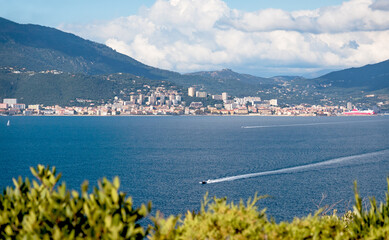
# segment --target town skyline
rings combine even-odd
[[[94,101],[87,99],[76,99],[76,102],[85,106],[62,106],[56,105],[50,106],[46,106],[42,104],[31,104],[27,105],[19,102],[17,98],[4,98],[2,103],[0,103],[0,116],[10,116],[17,115],[32,116],[43,115],[50,116],[54,115],[61,116],[87,115],[92,116],[113,116],[122,115],[126,116],[137,115],[231,115],[280,116],[329,116],[354,115],[372,115],[377,114],[378,109],[358,112],[352,102],[347,102],[345,106],[340,105],[318,104],[308,104],[304,103],[279,106],[277,99],[263,99],[257,96],[253,97],[251,96],[239,97],[231,96],[226,92],[219,94],[210,94],[203,90],[199,90],[194,86],[188,88],[186,93],[162,87],[153,87],[145,85],[142,87],[150,89],[145,95],[139,90],[131,95],[128,101],[115,97],[112,102],[99,104]],[[215,101],[218,103],[204,105],[202,100],[207,98]],[[182,100],[185,94],[193,100],[187,102]]]

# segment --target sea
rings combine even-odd
[[[295,117],[251,116],[113,116],[107,117],[77,116],[71,117],[49,116],[1,116],[0,124],[0,191],[13,184],[11,179],[19,176],[33,178],[29,168],[39,164],[55,166],[69,189],[80,190],[80,186],[86,179],[92,188],[104,177],[111,179],[118,175],[121,183],[120,190],[133,198],[135,206],[152,201],[152,215],[158,210],[165,216],[183,214],[189,211],[199,211],[205,195],[221,198],[226,197],[227,201],[237,203],[241,200],[245,201],[256,194],[269,196],[257,203],[259,209],[266,208],[267,216],[278,222],[312,214],[319,208],[329,206],[337,209],[340,214],[352,208],[354,202],[353,183],[357,181],[359,192],[367,204],[369,196],[375,196],[378,201],[384,200],[389,174],[389,116],[347,117]],[[209,180],[207,184],[199,183]]]

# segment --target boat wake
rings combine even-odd
[[[371,161],[375,160],[379,157],[384,156],[389,156],[389,149],[380,151],[344,157],[329,160],[321,162],[292,167],[275,170],[253,173],[245,174],[215,179],[211,179],[207,181],[207,184],[217,183],[236,180],[240,179],[244,179],[262,176],[291,173],[299,172],[318,169],[322,169],[323,167],[337,165],[342,164],[357,163],[361,163],[367,160]]]
[[[312,123],[308,123],[294,124],[276,125],[268,125],[250,126],[242,126],[241,128],[249,129],[256,128],[268,128],[283,127],[287,127],[302,126],[306,126],[323,125],[342,124],[358,123],[367,122],[377,122],[386,121],[384,120],[369,120],[365,121],[350,121],[334,122],[330,122]]]

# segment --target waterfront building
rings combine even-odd
[[[207,92],[196,91],[196,97],[201,98],[206,98],[207,96]]]
[[[247,105],[245,104],[249,101],[245,98],[234,98],[234,102],[239,105]]]
[[[46,115],[54,115],[56,112],[52,109],[43,109],[41,112],[41,114]],[[59,115],[59,112],[56,113]]]
[[[228,99],[228,93],[227,92],[223,92],[222,95],[222,99],[223,101],[227,101]]]
[[[164,105],[165,99],[165,95],[164,94],[160,94],[159,99],[160,97],[159,103],[160,101],[160,105]]]
[[[233,109],[237,108],[238,105],[235,103],[227,103],[229,104],[224,104],[224,108],[227,110],[235,110]]]
[[[192,102],[189,107],[192,108],[196,108],[197,109],[203,107],[203,106],[202,102]]]
[[[152,94],[153,95],[149,96],[149,100],[148,103],[150,105],[154,105],[156,101],[156,97]]]
[[[221,109],[223,108],[223,104],[215,104],[214,106],[216,107],[214,108]]]
[[[248,108],[248,112],[253,113],[257,113],[257,108],[254,106],[249,106]]]
[[[33,110],[39,111],[40,109],[40,105],[38,104],[34,104],[36,105],[28,105],[28,109]]]
[[[12,105],[13,108],[22,110],[26,108],[25,104],[20,104],[22,103],[16,104],[18,103]]]
[[[138,104],[141,105],[143,104],[144,99],[144,95],[142,94],[140,94],[138,100]]]
[[[271,106],[277,106],[278,104],[278,103],[277,99],[272,99],[270,100],[269,101]]]
[[[248,114],[248,110],[245,108],[237,108],[239,109],[234,109],[234,113],[237,114]]]
[[[234,98],[234,102],[239,105],[245,105],[250,102],[251,104],[251,105],[255,106],[256,104],[261,103],[261,98],[259,97],[245,97],[243,98]]]
[[[212,95],[212,99],[217,100],[223,100],[222,95]]]
[[[31,110],[25,110],[23,113],[23,115],[28,116],[33,115],[34,112]]]
[[[257,112],[261,115],[272,115],[272,111],[270,109],[266,108],[258,108]]]
[[[11,106],[14,104],[17,104],[17,99],[15,98],[4,98],[3,101],[3,103],[5,103]]]
[[[74,115],[76,113],[75,110],[71,109],[65,109],[64,114],[65,115]]]

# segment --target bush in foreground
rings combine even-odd
[[[56,169],[39,165],[36,169],[31,167],[31,171],[38,181],[30,181],[26,178],[24,182],[20,176],[18,180],[14,179],[14,188],[7,187],[0,197],[0,239],[7,239],[120,239],[143,239],[147,233],[138,223],[140,219],[144,218],[152,207],[143,205],[139,208],[133,209],[131,198],[126,198],[124,193],[118,193],[119,179],[115,178],[112,183],[105,178],[98,183],[98,188],[94,189],[92,193],[88,194],[88,183],[83,183],[81,193],[67,190],[64,183],[56,187],[61,175],[56,175]]]
[[[355,184],[355,204],[353,212],[349,211],[344,216],[330,215],[322,215],[320,209],[316,214],[301,218],[296,218],[291,222],[282,222],[278,224],[268,220],[264,209],[260,211],[256,204],[262,197],[255,196],[245,203],[241,201],[237,204],[227,202],[225,198],[214,198],[210,200],[206,195],[201,209],[198,213],[188,211],[184,217],[174,216],[164,218],[157,212],[156,216],[151,217],[153,224],[146,229],[138,223],[150,213],[151,204],[143,205],[138,208],[133,208],[131,198],[127,198],[124,193],[118,192],[120,179],[116,178],[111,182],[104,178],[92,192],[88,194],[88,184],[84,183],[81,188],[81,192],[67,190],[65,184],[57,185],[60,178],[55,169],[39,165],[36,169],[31,168],[32,173],[39,180],[30,182],[27,178],[23,181],[21,177],[14,181],[14,187],[7,187],[0,197],[0,239],[152,239],[389,239],[389,177],[385,203],[377,204],[374,198],[370,198],[370,209],[364,209]]]

